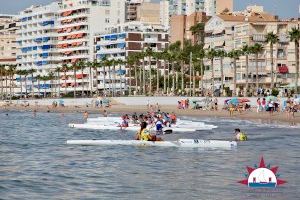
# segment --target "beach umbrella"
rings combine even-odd
[[[250,100],[246,98],[243,98],[239,99],[240,104],[241,103],[245,103],[250,102]]]
[[[277,97],[273,96],[267,96],[266,99],[267,102],[272,101],[277,101]]]
[[[233,98],[229,101],[228,102],[229,104],[238,105],[239,101],[238,98],[235,97]]]

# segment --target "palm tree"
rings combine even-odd
[[[248,75],[249,77],[249,55],[251,52],[250,47],[248,45],[244,45],[241,50],[243,55],[245,55],[246,65],[246,84],[244,94],[245,98],[247,95],[247,94],[249,86],[249,82],[248,77],[249,79]]]
[[[237,80],[237,73],[236,60],[238,60],[241,54],[241,51],[239,50],[233,50],[228,53],[228,57],[229,57],[233,60],[232,64],[233,62],[234,74],[234,81],[233,96],[236,96],[236,92]]]
[[[142,81],[142,86],[143,84],[142,93],[143,94],[145,95],[146,93],[146,83],[145,68],[145,60],[146,54],[145,52],[141,52],[140,56],[141,54],[142,64],[142,78],[143,76]]]
[[[73,68],[74,78],[74,92],[73,90],[74,100],[76,97],[77,82],[77,75],[76,73],[78,69],[79,69],[82,64],[82,61],[77,61],[79,62],[74,63],[72,67]]]
[[[90,86],[90,95],[92,98],[93,94],[93,78],[94,76],[92,70],[95,70],[96,78],[96,92],[98,96],[98,69],[101,65],[101,63],[96,60],[92,61],[94,62],[89,63],[89,67],[90,73],[89,72]]]
[[[31,74],[31,86],[32,98],[36,97],[35,96],[34,91],[34,73],[38,70],[31,68],[33,69],[29,69],[29,74]]]
[[[104,68],[107,67],[108,67],[109,82],[109,94],[112,94],[112,79],[111,75],[112,71],[111,72],[111,67],[113,63],[112,60],[105,59],[104,61],[103,59],[104,64]],[[104,72],[105,74],[105,71]],[[105,76],[104,77],[105,79]]]
[[[25,86],[25,96],[27,99],[28,92],[26,91],[28,90],[27,83],[27,77],[30,73],[29,70],[24,70]]]
[[[196,36],[195,42],[196,44],[200,44],[203,45],[204,41],[204,33],[205,23],[199,23],[195,24],[196,25],[190,27],[190,31],[193,33],[191,34]]]
[[[57,86],[58,88],[58,99],[60,96],[60,80],[61,76],[60,78],[60,73],[62,69],[61,67],[56,67],[54,71],[54,73],[55,71],[57,75],[56,76],[56,84],[55,91],[56,91]]]
[[[159,65],[158,67],[159,59],[160,61],[163,57],[163,52],[154,52],[153,57],[155,58],[156,62],[156,93],[159,93],[159,88],[160,90],[159,86],[160,74]]]
[[[123,86],[122,82],[123,84],[122,71],[122,65],[126,64],[126,62],[121,59],[117,59],[116,62],[116,63],[119,67],[118,72],[120,84],[120,92],[121,96],[123,93],[123,87],[121,86]],[[126,82],[124,85],[124,89],[126,90]],[[126,72],[125,73],[126,75]]]
[[[8,68],[7,73],[9,77],[10,82],[9,87],[10,96],[9,94],[10,97],[10,103],[12,99],[12,85],[14,81],[13,82],[13,77],[16,72],[16,65],[9,65]]]
[[[222,50],[218,50],[217,53],[217,57],[221,58],[220,59],[220,65],[221,81],[221,89],[220,94],[223,95],[224,85],[224,68],[223,61],[226,56],[227,56],[227,52],[225,50],[221,49]]]
[[[153,55],[153,50],[149,47],[147,48],[145,53],[148,58],[149,70],[149,95],[153,94],[152,93],[152,69],[151,62],[151,58]]]
[[[263,47],[262,44],[256,43],[254,45],[250,47],[250,52],[255,55],[255,59],[256,73],[256,91],[258,91],[259,87],[259,81],[258,77],[259,79],[258,70],[258,55],[263,51]]]
[[[214,59],[216,56],[217,55],[215,50],[213,49],[211,49],[207,52],[206,57],[210,60],[211,66],[211,72],[212,88],[212,96],[214,96],[215,87],[214,80]]]
[[[300,35],[300,31],[299,27],[297,28],[293,28],[291,29],[293,30],[289,31],[290,41],[293,42],[294,42],[295,50],[296,69],[295,72],[296,72],[295,81],[295,92],[297,95],[298,91],[298,87],[299,71],[299,45]]]
[[[65,91],[64,92],[66,96],[67,93],[67,72],[72,68],[70,67],[66,64],[63,64],[61,70],[62,73],[63,71],[64,75],[64,83]]]
[[[37,85],[38,89],[38,96],[40,96],[40,80],[42,80],[42,76],[38,74],[37,77],[36,76],[38,87]]]
[[[78,69],[82,70],[81,71],[81,86],[82,88],[81,97],[84,97],[85,92],[84,91],[84,87],[85,89],[84,84],[84,69],[88,66],[86,65],[88,64],[83,61],[79,61],[77,64]]]
[[[4,88],[3,81],[3,77],[5,74],[5,65],[0,65],[0,76],[1,90],[1,98],[3,101],[4,97]]]
[[[132,70],[132,66],[135,65],[135,56],[134,54],[130,54],[127,59],[127,65],[129,69],[128,72],[129,70],[129,84],[128,84],[129,86],[128,91],[129,95],[131,95],[132,89],[132,72],[131,74]],[[135,72],[136,74],[136,69]]]
[[[179,61],[180,56],[182,55],[182,51],[180,50],[181,46],[181,42],[179,41],[178,41],[174,43],[169,45],[168,49],[169,57],[170,61],[171,59],[172,73],[173,74],[172,81],[172,92],[175,92],[175,76],[174,78],[175,70],[175,63],[178,59]],[[182,73],[184,73],[183,71]]]
[[[45,99],[47,95],[46,94],[46,88],[47,90],[46,86],[46,82],[50,79],[49,78],[48,76],[41,76],[38,78],[42,81],[43,81],[44,96]],[[40,86],[39,87],[40,89]]]
[[[265,37],[266,37],[266,42],[269,43],[270,43],[270,49],[271,65],[271,89],[275,88],[274,87],[274,63],[273,52],[273,48],[274,44],[276,44],[279,40],[277,35],[272,32],[268,33]]]
[[[167,84],[166,86],[167,70],[166,72],[167,66],[167,59],[168,61],[170,56],[167,49],[165,49],[162,53],[161,55],[164,62],[164,66],[163,75],[164,73],[163,80],[164,80],[163,83],[164,81],[163,86],[163,92],[165,95],[167,90],[166,88]]]
[[[53,72],[49,72],[47,77],[48,79],[49,81],[50,79],[50,85],[49,83],[50,91],[50,96],[53,97],[53,88],[52,90],[53,81],[55,78],[55,76]]]

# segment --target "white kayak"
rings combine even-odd
[[[67,140],[66,144],[73,145],[95,145],[104,146],[106,145],[111,146],[117,145],[136,146],[149,146],[170,147],[178,147],[199,148],[232,148],[237,147],[237,142],[233,141],[208,140],[188,139],[180,139],[176,141],[154,141],[156,142],[151,141],[131,140]]]
[[[91,124],[69,124],[69,127],[78,129],[82,129],[101,130],[122,130],[133,131],[137,131],[141,128],[140,127],[139,125],[135,126],[124,127],[114,126],[101,125]],[[172,130],[174,132],[194,132],[198,130],[198,129],[193,128],[177,127],[164,127],[163,130],[164,131]],[[200,130],[210,130],[213,128],[209,127],[202,127],[204,128]],[[155,127],[147,127],[150,129],[154,131],[155,129]]]

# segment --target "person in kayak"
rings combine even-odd
[[[147,124],[146,122],[142,122],[141,124],[141,128],[137,134],[136,135],[136,140],[151,141],[162,141],[162,139],[158,137],[155,136],[157,135],[151,135],[149,129],[147,129]]]
[[[125,128],[129,126],[128,120],[126,116],[123,116],[122,118],[122,122],[119,126],[123,128]]]
[[[236,129],[235,130],[235,140],[238,141],[247,141],[247,135],[245,133],[241,132],[239,128],[238,128]]]
[[[161,134],[163,130],[162,122],[163,121],[158,118],[154,119],[156,120],[155,123],[156,129],[156,133]]]

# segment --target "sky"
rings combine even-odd
[[[244,10],[245,7],[250,4],[253,5],[253,4],[260,5],[264,6],[265,11],[271,12],[273,14],[279,15],[280,18],[289,18],[293,17],[295,18],[300,17],[299,12],[299,7],[300,1],[298,0],[234,0],[234,10]],[[42,5],[55,1],[53,0],[0,0],[0,14],[16,14],[21,10],[32,5]],[[160,1],[159,0],[153,0],[151,1],[158,2]]]

